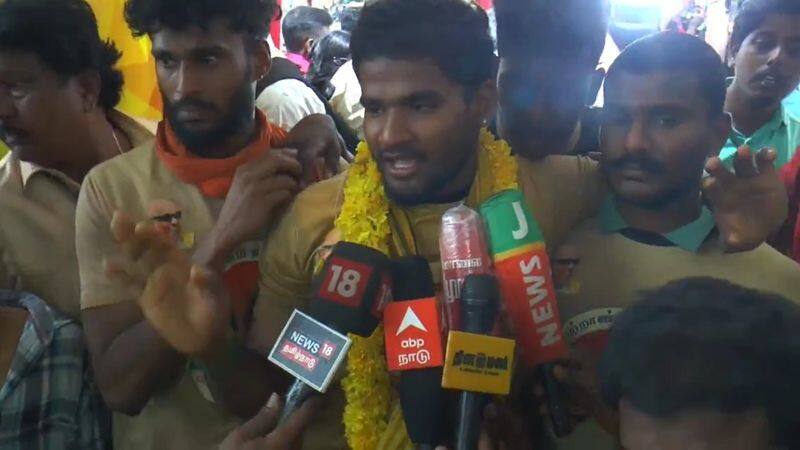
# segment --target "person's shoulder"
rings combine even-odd
[[[748,252],[725,254],[725,258],[738,258],[742,264],[737,264],[732,266],[751,273],[745,274],[731,273],[732,281],[736,281],[737,276],[746,277],[751,280],[754,288],[783,295],[800,304],[800,264],[780,252],[767,244],[762,245]]]
[[[137,177],[143,176],[147,173],[149,173],[157,159],[155,152],[155,140],[151,139],[125,153],[105,161],[96,166],[87,174],[86,179],[96,184],[113,186],[120,184],[124,185],[130,183]]]
[[[344,185],[347,175],[346,171],[328,179],[314,184],[301,192],[296,198],[286,215],[298,217],[298,226],[302,227],[309,226],[314,226],[315,222],[321,221],[329,221],[332,223],[339,211],[344,198]]]
[[[574,175],[592,175],[597,173],[599,165],[596,161],[586,156],[560,155],[549,155],[542,158],[531,160],[520,157],[517,158],[519,167],[522,175],[530,175],[542,177],[556,177]]]

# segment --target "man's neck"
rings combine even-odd
[[[630,228],[661,234],[666,234],[693,222],[699,218],[702,210],[702,203],[699,191],[694,190],[657,208],[648,208],[636,205],[617,198],[616,205],[618,211]]]
[[[67,153],[73,155],[80,155],[65,163],[63,167],[52,167],[63,173],[76,182],[81,183],[88,172],[97,165],[103,162],[129,150],[133,146],[127,136],[115,127],[104,111],[98,109],[97,113],[87,119],[87,128],[82,139],[72,142],[76,150]]]
[[[734,128],[738,131],[746,136],[750,136],[770,121],[776,112],[780,107],[780,102],[767,104],[762,104],[748,97],[741,90],[737,89],[735,82],[728,87],[725,105],[725,111],[731,114]]]
[[[254,118],[233,135],[227,139],[218,146],[211,149],[197,151],[189,149],[190,152],[203,158],[214,159],[221,159],[233,157],[250,144],[255,139],[258,132],[257,122]]]

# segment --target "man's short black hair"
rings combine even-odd
[[[531,6],[522,14],[518,8],[504,8],[505,3],[511,6],[518,2],[507,1],[498,3],[495,7],[498,25],[498,50],[501,56],[522,52],[525,56],[537,58],[559,57],[577,58],[595,68],[605,47],[609,18],[609,0],[531,0]]]
[[[783,14],[800,15],[800,1],[794,0],[746,0],[736,15],[732,32],[729,44],[729,53],[731,56],[736,55],[745,39],[758,28],[759,28],[769,15],[776,14]]]
[[[120,100],[123,83],[122,73],[114,68],[121,55],[112,43],[102,41],[99,35],[96,19],[92,10],[85,0],[6,0],[0,2],[0,49],[6,50],[30,52],[37,55],[41,62],[65,79],[90,71],[98,72],[101,80],[101,89],[98,101],[99,106],[107,110],[114,108]]]
[[[227,19],[232,30],[257,39],[265,39],[269,32],[269,27],[277,9],[276,0],[128,0],[125,9],[125,17],[135,36],[151,35],[165,28],[176,30],[183,30],[194,25],[205,29],[214,19]]]
[[[351,33],[355,27],[361,12],[361,7],[345,7],[338,12],[334,16],[334,20],[340,24],[341,30],[346,32]]]
[[[609,405],[616,408],[623,398],[643,413],[661,418],[670,417],[692,409],[706,408],[726,413],[735,413],[763,408],[772,426],[779,444],[795,448],[800,447],[800,384],[800,313],[798,306],[781,297],[744,288],[725,281],[709,278],[692,278],[673,282],[661,288],[643,294],[641,301],[618,315],[611,330],[609,343],[600,363],[599,374],[602,394]]]
[[[726,69],[720,57],[713,48],[703,41],[691,35],[670,31],[666,31],[642,38],[629,45],[616,59],[609,69],[606,79],[611,80],[619,71],[637,74],[647,74],[655,72],[684,72],[696,77],[699,83],[699,95],[702,95],[708,106],[710,116],[714,117],[723,113],[726,94]]]
[[[488,18],[483,10],[462,0],[380,0],[364,7],[351,39],[351,48],[355,71],[359,72],[360,65],[370,60],[384,57],[411,60],[431,59],[446,76],[464,87],[467,95],[473,93],[485,82],[492,79],[496,73],[496,59],[493,52],[494,45],[489,33]]]
[[[307,40],[317,38],[320,33],[326,28],[332,25],[333,19],[329,13],[323,9],[306,6],[298,6],[289,11],[283,19],[282,26],[282,30],[287,50],[291,52],[298,53],[302,51]]]

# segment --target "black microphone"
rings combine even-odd
[[[445,428],[443,421],[446,415],[445,391],[441,388],[442,366],[401,371],[399,381],[399,396],[407,431],[412,442],[416,445],[418,450],[431,450],[443,442]],[[432,300],[435,296],[434,282],[428,263],[424,258],[417,256],[410,256],[395,260],[392,264],[393,296],[394,301]],[[437,328],[430,333],[440,333],[438,328],[440,324],[436,323]]]
[[[462,331],[469,333],[486,335],[490,334],[494,325],[499,305],[499,292],[497,280],[492,275],[468,275],[465,280],[461,295],[461,321]],[[458,423],[456,431],[456,450],[473,450],[477,449],[480,433],[482,417],[482,412],[489,398],[487,394],[465,391],[460,394],[458,406]]]
[[[313,295],[309,307],[309,315],[315,319],[343,334],[351,333],[364,337],[370,336],[375,330],[381,319],[381,311],[391,296],[389,267],[390,259],[375,249],[347,242],[339,242],[333,248],[322,269],[313,284]],[[296,379],[285,396],[285,404],[279,422],[284,422],[306,400],[317,391],[300,379]]]

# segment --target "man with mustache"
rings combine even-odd
[[[85,175],[94,166],[150,139],[152,133],[115,109],[120,99],[123,81],[121,73],[113,67],[121,57],[116,48],[100,39],[92,10],[84,0],[10,0],[0,3],[0,138],[13,150],[0,164],[0,288],[30,291],[43,299],[53,308],[75,320],[80,319],[80,290],[74,239],[77,196]]]
[[[728,140],[720,154],[721,158],[730,165],[739,146],[748,145],[754,150],[766,147],[775,149],[777,153],[776,164],[781,167],[790,161],[800,145],[800,119],[795,112],[783,105],[782,101],[796,89],[800,79],[800,3],[793,0],[748,0],[736,16],[729,46],[735,76],[728,87],[725,108],[733,117],[733,128]]]
[[[82,316],[96,380],[106,402],[114,412],[114,445],[116,449],[215,449],[239,420],[214,403],[214,388],[204,381],[200,358],[191,361],[171,348],[145,319],[136,301],[149,287],[143,282],[149,274],[137,260],[118,253],[117,242],[125,240],[125,249],[147,260],[153,256],[140,245],[145,236],[201,264],[219,269],[231,295],[232,317],[225,317],[232,337],[246,333],[258,280],[258,257],[270,228],[297,192],[337,168],[342,141],[326,116],[306,118],[288,134],[268,121],[255,107],[255,85],[269,70],[270,56],[265,37],[276,6],[272,0],[128,0],[125,17],[136,34],[150,36],[165,116],[154,139],[91,169],[82,186],[76,213],[76,247],[80,272]],[[274,375],[267,367],[257,366],[253,383],[268,383]],[[144,231],[128,225],[142,221],[152,226]],[[240,354],[225,353],[223,360],[236,360]]]
[[[381,0],[365,7],[351,41],[355,68],[363,89],[366,144],[374,157],[370,157],[365,146],[347,174],[313,186],[300,195],[274,232],[262,258],[259,296],[254,311],[255,320],[246,344],[263,356],[272,345],[293,309],[307,306],[314,272],[332,244],[343,238],[336,218],[348,201],[372,201],[386,193],[385,203],[365,205],[348,219],[360,221],[365,235],[376,227],[389,227],[388,252],[391,256],[417,254],[429,261],[436,280],[440,280],[439,235],[442,213],[462,200],[475,207],[487,196],[486,180],[499,178],[479,175],[482,170],[499,170],[486,161],[489,145],[501,145],[480,130],[487,119],[493,117],[497,101],[493,67],[495,63],[486,14],[461,0]],[[149,322],[173,346],[193,359],[228,347],[249,354],[227,332],[228,303],[224,289],[213,274],[159,241],[140,239],[130,246],[126,236],[134,233],[132,224],[127,224],[120,236],[124,252],[147,268],[149,289],[139,300]],[[538,220],[548,244],[554,248],[579,223],[593,215],[602,202],[605,188],[603,179],[589,160],[557,155],[538,161],[517,158],[519,185]],[[243,360],[227,359],[226,370],[207,369],[228,406],[242,416],[253,415],[273,391],[281,392],[283,386],[254,369],[248,370]],[[329,392],[330,403],[306,434],[305,449],[345,447],[342,425],[343,391],[336,385]],[[713,201],[722,223],[731,218],[731,205],[741,209],[753,185],[727,172],[715,181],[727,185],[724,205]],[[370,177],[369,182],[358,181],[345,190],[346,177]],[[144,222],[134,234],[149,234],[152,226]],[[397,420],[384,437],[391,440],[398,427]],[[253,363],[269,364],[262,357],[253,354]],[[506,166],[505,178],[516,172]],[[779,184],[773,172],[765,171]]]
[[[730,118],[723,110],[725,91],[724,67],[717,53],[702,40],[680,33],[661,33],[636,42],[626,49],[610,68],[605,84],[605,105],[601,133],[602,167],[612,190],[599,214],[578,228],[554,255],[555,264],[568,257],[573,266],[572,275],[559,281],[557,293],[566,336],[573,349],[573,356],[580,367],[571,378],[582,414],[597,417],[609,434],[598,437],[597,423],[592,421],[579,427],[575,434],[561,443],[563,448],[614,448],[615,421],[599,400],[595,370],[615,316],[636,300],[639,291],[658,287],[673,280],[691,276],[708,276],[728,280],[744,286],[782,295],[800,303],[800,266],[765,244],[747,252],[727,253],[720,243],[711,212],[703,203],[699,189],[706,160],[718,153],[730,131]]]

